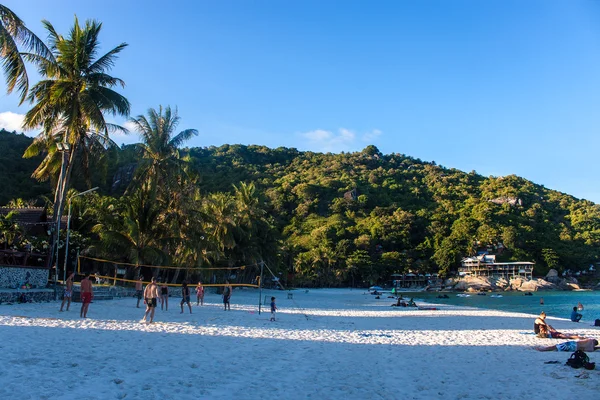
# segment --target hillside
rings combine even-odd
[[[264,199],[264,204],[280,235],[277,261],[281,270],[292,270],[307,283],[323,285],[347,283],[355,279],[369,283],[388,278],[391,273],[412,270],[447,273],[457,267],[461,257],[485,250],[495,254],[502,261],[534,261],[536,274],[544,274],[551,269],[579,271],[598,261],[600,242],[600,209],[598,205],[544,187],[517,176],[488,177],[444,167],[400,154],[381,154],[375,146],[369,146],[360,152],[339,154],[304,152],[286,148],[271,149],[260,146],[225,145],[220,147],[195,148],[187,149],[202,193],[231,192],[233,185],[242,182],[254,182]],[[26,178],[37,165],[33,160],[23,160],[20,156],[26,144],[5,152],[8,134],[16,144],[32,139],[6,133],[1,134],[2,178],[21,176],[23,181],[19,186],[11,179],[10,189],[2,193],[2,204],[15,197],[28,198],[42,193],[47,184],[39,184]],[[92,183],[100,185],[105,195],[119,196],[127,185],[110,193],[114,176],[137,160],[132,146],[126,146],[118,153],[112,154],[103,176],[97,169]]]

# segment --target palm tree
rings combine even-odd
[[[29,86],[29,79],[19,47],[27,51],[49,59],[53,58],[52,52],[46,46],[34,33],[27,29],[23,21],[13,12],[8,8],[0,4],[0,56],[6,80],[7,90],[9,94],[16,88],[20,97],[20,105],[26,99]]]
[[[138,144],[142,159],[137,175],[137,183],[148,181],[156,185],[162,190],[168,190],[172,178],[183,171],[187,160],[181,157],[178,147],[198,133],[197,129],[186,129],[173,136],[180,119],[177,109],[173,112],[168,105],[164,110],[161,105],[158,110],[151,108],[147,111],[147,116],[140,115],[129,120],[135,125],[135,129],[141,135],[142,143]]]
[[[142,264],[161,263],[166,261],[166,256],[162,249],[162,242],[164,235],[160,228],[161,209],[157,204],[155,195],[147,187],[139,190],[129,196],[125,201],[124,208],[121,215],[116,218],[108,213],[104,213],[103,220],[93,227],[92,231],[99,235],[101,244],[100,254],[123,254],[128,262],[136,264],[135,273],[135,280],[139,277],[140,270],[138,266]]]
[[[123,43],[97,58],[100,44],[99,37],[102,26],[99,22],[88,20],[82,28],[77,17],[67,37],[60,36],[50,22],[44,20],[43,24],[48,32],[50,54],[24,53],[23,57],[37,66],[42,80],[32,87],[26,99],[35,104],[25,115],[24,127],[32,129],[41,126],[49,142],[60,142],[70,145],[70,151],[63,151],[60,174],[55,195],[54,210],[55,221],[59,221],[63,211],[65,198],[72,171],[75,165],[74,161],[77,156],[84,154],[79,160],[85,160],[85,147],[91,131],[108,140],[109,132],[123,128],[107,123],[103,113],[125,116],[129,114],[130,105],[126,98],[112,89],[116,86],[124,87],[124,81],[106,74],[113,65],[117,56],[128,44]]]
[[[57,147],[60,144],[65,132],[64,129],[57,129],[49,134],[42,132],[34,138],[34,140],[24,152],[23,158],[31,158],[36,157],[42,153],[46,153],[46,155],[40,164],[33,172],[32,177],[40,181],[53,180],[53,184],[56,184],[56,180],[59,176],[61,169],[61,153]],[[91,131],[87,131],[82,139],[75,161],[81,167],[81,171],[90,186],[89,177],[90,160],[95,159],[100,162],[105,161],[105,157],[108,149],[115,149],[119,147],[113,140],[99,132]]]

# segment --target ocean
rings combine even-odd
[[[427,292],[401,293],[406,298],[414,297],[415,301],[420,300],[427,302],[491,309],[534,314],[538,314],[542,311],[546,312],[548,316],[556,317],[569,318],[573,308],[580,302],[584,307],[583,311],[577,311],[583,315],[581,323],[593,324],[595,319],[600,319],[600,291],[583,291],[579,292],[565,291],[539,291],[528,297],[519,292],[488,293],[484,296],[473,294],[469,297],[456,297],[457,293],[446,293],[450,299],[438,299],[437,296],[441,293]],[[492,298],[493,294],[502,294],[502,298]],[[540,305],[540,298],[543,298],[544,304]]]

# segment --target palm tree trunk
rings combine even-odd
[[[180,268],[177,268],[174,273],[173,278],[171,282],[172,283],[174,284],[178,282],[177,281],[179,274],[181,270]]]

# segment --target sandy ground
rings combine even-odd
[[[588,355],[599,364],[599,371],[576,370],[564,365],[571,353],[537,352],[530,346],[557,344],[560,340],[540,339],[531,334],[534,315],[438,305],[439,310],[420,310],[391,307],[392,299],[377,299],[361,290],[296,290],[291,301],[283,291],[263,291],[263,295],[276,296],[279,309],[276,322],[269,322],[269,311],[257,313],[258,290],[234,290],[231,311],[224,312],[218,294],[207,294],[204,306],[180,314],[178,298],[171,298],[169,312],[158,310],[154,324],[139,323],[144,311],[135,307],[135,298],[93,302],[86,320],[79,319],[79,304],[75,302],[69,312],[58,313],[59,303],[0,305],[0,346],[4,367],[0,376],[0,399],[380,399],[600,399],[600,351]],[[600,338],[600,329],[560,319],[548,319],[557,329]],[[560,364],[544,364],[558,360]]]

